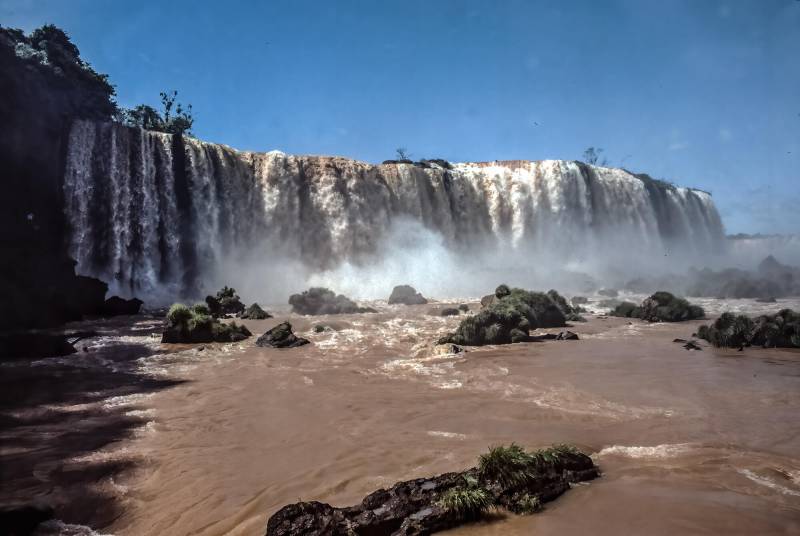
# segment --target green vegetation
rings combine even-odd
[[[443,493],[438,502],[439,506],[453,513],[458,517],[464,519],[477,519],[494,505],[494,500],[491,494],[483,488],[468,483],[462,487],[452,488]]]
[[[525,515],[536,513],[542,510],[543,506],[538,496],[528,493],[524,493],[521,497],[512,504],[511,508],[514,513],[521,514],[527,514]]]
[[[525,484],[534,478],[534,465],[535,461],[532,456],[517,444],[513,443],[508,446],[502,446],[490,447],[489,452],[479,457],[478,473],[482,481],[495,481],[505,488],[517,487]]]
[[[121,119],[125,124],[150,130],[172,134],[185,134],[191,136],[191,129],[194,123],[191,104],[185,107],[178,102],[176,106],[177,91],[173,90],[172,92],[161,92],[160,95],[163,111],[159,111],[150,106],[142,104],[130,109],[122,110]]]
[[[205,300],[211,315],[216,318],[229,314],[238,315],[244,313],[245,307],[240,298],[236,293],[235,289],[225,286],[221,290],[217,292],[216,296],[207,296]]]
[[[527,340],[530,329],[565,326],[566,318],[556,300],[567,302],[554,291],[549,294],[538,292],[532,292],[517,288],[511,289],[506,285],[501,285],[496,288],[494,299],[477,314],[465,318],[458,327],[455,332],[440,339],[438,344],[451,343],[461,345],[505,344]]]
[[[231,342],[236,342],[245,339],[252,335],[245,326],[238,325],[234,322],[228,324],[220,322],[210,315],[209,307],[205,304],[197,304],[190,307],[180,303],[175,303],[170,308],[167,315],[167,325],[162,337],[162,342],[167,343]]]
[[[728,312],[722,314],[713,324],[699,327],[697,336],[706,340],[716,347],[736,347],[751,346],[800,348],[800,313],[786,308],[773,315],[763,315],[752,319],[744,315],[738,315]]]
[[[639,318],[652,322],[676,322],[703,318],[705,313],[702,307],[690,304],[686,299],[679,298],[668,292],[659,291],[643,301],[641,305],[637,306],[630,302],[622,302],[611,312],[612,316]]]

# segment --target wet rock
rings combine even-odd
[[[493,294],[489,295],[487,295],[482,297],[480,303],[482,308],[483,308],[487,307],[493,303],[497,300],[496,296]]]
[[[54,510],[50,506],[33,504],[34,505],[5,505],[0,508],[0,528],[2,528],[2,534],[9,536],[26,536],[32,534],[38,525],[54,518]]]
[[[290,322],[284,322],[269,330],[257,339],[256,345],[261,347],[280,348],[291,348],[301,346],[309,343],[310,341],[306,339],[297,337],[293,332]]]
[[[676,338],[672,341],[675,343],[684,343],[689,342],[685,339],[680,338]],[[695,334],[694,336],[696,336]]]
[[[343,295],[337,295],[332,291],[326,288],[318,287],[313,287],[301,294],[294,294],[290,296],[289,303],[292,307],[293,312],[303,315],[351,314],[354,313],[370,313],[377,312],[374,308],[360,307],[353,301]]]
[[[167,315],[166,326],[161,339],[161,343],[196,343],[219,342],[238,342],[252,336],[251,332],[243,325],[238,325],[234,322],[228,323],[221,322],[210,315],[209,308],[204,304],[196,304],[190,308],[182,304],[177,303],[172,305]]]
[[[0,356],[4,359],[57,357],[72,354],[77,351],[65,335],[41,333],[6,333],[0,335]]]
[[[272,318],[272,315],[262,309],[257,303],[254,303],[246,309],[241,315],[242,320],[243,319],[260,320],[265,319]]]
[[[135,297],[127,300],[117,296],[113,296],[105,300],[102,311],[104,316],[138,315],[143,302]]]
[[[456,308],[443,308],[437,313],[441,316],[457,316],[460,314],[460,310]]]
[[[244,312],[245,307],[240,298],[236,293],[235,289],[225,286],[214,296],[207,296],[205,300],[211,316],[215,318],[219,318],[228,315],[240,315]]]
[[[575,333],[570,331],[561,331],[557,336],[556,340],[579,340],[579,336]]]
[[[394,287],[388,301],[389,304],[419,305],[428,303],[428,300],[424,297],[411,286],[407,285],[400,285]]]
[[[267,521],[266,536],[345,536],[356,534],[375,536],[400,536],[423,535],[445,530],[479,519],[489,507],[499,507],[518,512],[527,512],[525,505],[542,503],[553,500],[569,489],[571,483],[590,480],[598,476],[598,470],[590,458],[568,447],[559,447],[536,453],[514,452],[522,465],[510,469],[525,471],[529,478],[506,479],[491,470],[491,466],[486,464],[461,472],[400,482],[387,489],[380,489],[368,495],[357,505],[340,508],[316,501],[291,504],[280,509]],[[496,452],[518,448],[513,445],[492,450],[489,455],[505,463]],[[469,505],[465,506],[462,497],[470,497]]]
[[[468,312],[469,310],[469,306],[466,304],[459,304],[458,306],[458,310],[464,312]]]
[[[703,349],[693,341],[687,341],[683,346],[686,350],[691,350],[700,351]]]

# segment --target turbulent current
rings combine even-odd
[[[118,293],[151,296],[166,290],[171,294],[191,294],[234,273],[239,280],[277,265],[301,276],[287,285],[301,287],[314,275],[348,268],[353,274],[376,259],[404,258],[399,267],[383,266],[384,271],[407,275],[417,268],[408,264],[413,257],[426,265],[457,262],[462,273],[474,266],[485,266],[501,254],[504,266],[520,271],[541,269],[551,258],[575,272],[594,275],[625,268],[659,265],[666,254],[676,259],[719,250],[725,232],[709,193],[675,186],[624,171],[569,161],[520,161],[454,164],[450,170],[435,164],[371,164],[338,157],[294,156],[275,151],[266,153],[242,152],[220,145],[106,123],[75,122],[70,133],[64,181],[65,207],[71,230],[71,250],[80,272],[106,279]]]

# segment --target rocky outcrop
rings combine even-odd
[[[630,302],[623,302],[617,305],[611,313],[612,316],[639,318],[651,322],[674,322],[704,318],[705,314],[702,307],[691,304],[683,298],[679,298],[668,292],[660,291],[645,299],[639,307]]]
[[[257,339],[256,345],[261,347],[278,348],[292,348],[311,343],[307,339],[298,337],[293,333],[291,324],[288,322],[284,322],[269,330]]]
[[[477,467],[460,472],[400,482],[388,489],[380,489],[365,497],[358,505],[342,508],[319,502],[301,502],[285,506],[268,519],[266,536],[348,536],[354,534],[377,536],[398,536],[425,535],[455,527],[481,518],[488,508],[497,507],[521,514],[531,514],[540,510],[542,504],[555,499],[570,488],[570,484],[593,479],[598,476],[598,470],[590,458],[572,448],[563,446],[530,453],[514,445],[508,447],[497,447],[481,457]]]
[[[744,315],[736,315],[729,312],[723,313],[713,324],[701,326],[698,330],[697,336],[706,340],[716,347],[741,347],[749,346],[800,348],[800,313],[788,309],[784,309],[775,314],[758,316],[754,319]]]
[[[510,289],[505,285],[500,285],[493,296],[479,312],[462,320],[456,331],[440,339],[439,343],[452,343],[462,345],[471,345],[504,344],[528,341],[532,329],[566,326],[566,317],[555,297],[565,305],[566,301],[553,291],[549,293],[532,292],[521,289]]]
[[[318,287],[313,287],[301,294],[294,294],[290,296],[289,303],[292,307],[293,312],[302,315],[350,314],[355,313],[368,313],[377,312],[375,309],[359,306],[353,301],[341,294],[337,295],[332,291],[326,288]]]
[[[427,304],[428,300],[424,297],[411,286],[407,285],[400,285],[394,287],[387,303],[391,305],[393,304],[416,305]]]
[[[161,343],[193,343],[216,342],[236,342],[249,338],[252,334],[244,325],[238,325],[234,322],[224,323],[212,317],[208,308],[205,304],[196,304],[190,308],[182,304],[177,303],[172,306],[167,315],[167,324],[162,335]]]
[[[134,315],[138,314],[143,303],[142,301],[136,298],[132,298],[127,300],[117,296],[113,296],[105,300],[102,311],[104,316]]]
[[[235,289],[225,286],[214,296],[207,296],[205,300],[212,317],[217,318],[229,315],[239,315],[244,312],[245,307],[240,298],[236,293]]]
[[[5,505],[0,508],[0,526],[5,536],[27,536],[33,534],[38,525],[54,518],[54,511],[52,507],[45,505],[31,504],[29,505]]]
[[[4,359],[33,358],[39,358],[61,356],[72,354],[76,352],[75,348],[69,341],[67,336],[60,334],[36,333],[24,332],[26,333],[0,333],[0,356]]]
[[[260,320],[265,319],[272,318],[272,315],[267,312],[260,307],[257,303],[254,303],[246,309],[241,315],[242,320],[243,319]]]

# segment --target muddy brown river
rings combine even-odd
[[[589,314],[587,323],[572,323],[580,341],[552,341],[470,349],[460,354],[442,354],[431,342],[457,325],[458,318],[426,315],[431,306],[389,306],[378,302],[378,314],[299,317],[277,311],[275,319],[245,322],[256,336],[285,319],[314,344],[295,349],[256,348],[255,337],[241,343],[165,347],[154,337],[159,320],[142,318],[95,324],[101,335],[78,344],[88,348],[65,358],[4,365],[4,383],[21,389],[32,381],[32,372],[52,371],[63,396],[29,397],[4,404],[3,460],[19,470],[6,472],[3,500],[39,498],[57,503],[62,521],[51,523],[48,531],[80,530],[64,523],[84,522],[100,533],[119,535],[255,535],[264,533],[267,518],[283,505],[301,500],[318,500],[341,506],[358,502],[366,494],[397,481],[470,467],[487,446],[515,442],[529,448],[572,442],[591,455],[604,473],[601,479],[575,487],[539,514],[521,517],[496,512],[490,520],[449,532],[455,535],[582,534],[800,534],[800,351],[763,349],[686,351],[673,338],[688,338],[701,322],[654,324]],[[800,305],[790,300],[768,305],[705,300],[710,316],[722,310],[773,310]],[[131,374],[130,383],[106,381]],[[328,327],[319,334],[311,328],[319,323]],[[96,385],[86,378],[99,369]],[[62,385],[76,377],[72,392]],[[107,440],[90,440],[106,430]]]

